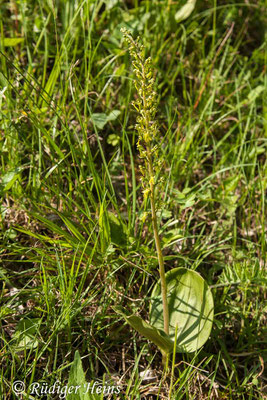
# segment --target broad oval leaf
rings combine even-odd
[[[186,4],[175,14],[175,18],[176,22],[180,22],[184,20],[189,17],[191,13],[192,13],[194,9],[196,4],[196,0],[188,0]]]
[[[117,119],[117,118],[120,114],[120,111],[118,110],[114,110],[112,111],[111,111],[109,115],[108,115],[104,113],[93,113],[91,116],[91,118],[96,127],[100,130],[104,128],[104,127],[109,121],[113,121]]]
[[[110,230],[110,238],[112,243],[119,247],[124,247],[127,243],[127,228],[125,224],[113,213],[110,211],[108,211],[108,222]]]
[[[3,42],[4,47],[13,47],[23,42],[24,40],[24,38],[5,38],[4,37]],[[1,37],[0,39],[1,41]]]
[[[91,400],[90,394],[86,392],[86,389],[88,385],[86,381],[85,373],[84,372],[80,355],[78,350],[76,350],[73,363],[70,370],[68,384],[68,388],[69,388],[73,387],[78,389],[77,390],[68,392],[67,395],[66,400]],[[99,395],[98,400],[100,397]]]
[[[170,339],[174,342],[176,324],[178,328],[177,333],[177,343],[176,352],[194,352],[204,344],[209,337],[213,322],[214,308],[213,297],[210,289],[204,279],[195,271],[184,268],[176,268],[166,273],[167,294],[169,309],[169,320],[170,318],[169,333]],[[164,330],[162,300],[160,282],[159,280],[153,289],[150,306],[150,323],[159,330]]]
[[[114,311],[123,316],[127,323],[131,326],[138,332],[157,345],[160,350],[164,353],[168,353],[172,351],[174,343],[162,330],[155,327],[148,323],[138,316],[134,315],[126,315],[126,311],[121,308],[117,306],[118,307],[113,307]]]

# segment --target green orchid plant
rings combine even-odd
[[[213,298],[210,288],[202,277],[196,271],[185,268],[176,268],[165,273],[164,262],[159,235],[156,207],[159,190],[162,180],[158,176],[163,164],[163,158],[159,144],[159,131],[156,119],[156,93],[154,89],[154,82],[151,58],[146,58],[144,46],[140,44],[138,38],[136,42],[125,28],[121,30],[128,44],[136,78],[135,85],[138,96],[133,105],[138,113],[136,128],[138,135],[137,145],[140,156],[144,161],[141,167],[143,192],[145,198],[149,199],[154,237],[158,261],[160,278],[154,287],[150,301],[150,323],[145,321],[137,315],[130,315],[119,307],[115,308],[135,330],[157,345],[163,355],[163,362],[166,366],[169,355],[175,348],[175,352],[194,352],[206,342],[210,334],[213,321]]]

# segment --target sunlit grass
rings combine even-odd
[[[121,398],[138,399],[169,394],[168,380],[161,386],[161,358],[153,345],[126,327],[112,311],[112,306],[121,305],[147,319],[148,300],[158,275],[151,220],[142,221],[149,204],[143,200],[139,168],[140,161],[136,146],[135,115],[129,106],[134,97],[132,64],[122,44],[121,26],[130,29],[135,37],[139,34],[152,59],[159,96],[158,117],[163,154],[166,167],[163,171],[165,186],[161,193],[163,206],[158,214],[166,270],[181,266],[198,270],[211,286],[215,300],[215,323],[210,339],[198,354],[176,357],[172,385],[172,399],[263,399],[264,304],[266,253],[266,91],[264,27],[264,2],[237,2],[212,1],[198,2],[194,13],[179,25],[174,18],[179,6],[174,2],[101,1],[48,1],[6,2],[0,5],[0,134],[1,176],[0,180],[1,210],[0,254],[1,300],[1,398],[12,399],[11,385],[16,380],[53,383],[57,379],[67,383],[75,351],[79,349],[87,380],[102,379],[103,374],[113,374],[122,386]],[[154,380],[141,382],[140,371],[154,369]],[[19,322],[25,320],[31,323],[31,334],[27,336]],[[11,47],[2,38],[24,38]]]

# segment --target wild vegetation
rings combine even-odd
[[[11,0],[0,3],[0,194],[1,198],[0,241],[0,344],[0,399],[17,399],[13,383],[21,380],[25,385],[19,396],[26,399],[36,398],[30,392],[30,385],[36,382],[50,387],[58,381],[64,385],[91,382],[117,386],[121,390],[103,394],[67,393],[67,400],[109,399],[262,399],[266,397],[266,380],[264,376],[266,308],[266,198],[267,176],[266,147],[267,137],[265,4],[263,0],[246,0],[242,2],[218,0],[190,1],[180,13],[187,1],[89,0],[68,0],[21,1]],[[151,190],[146,192],[142,179],[146,173],[138,144],[138,131],[135,126],[140,110],[133,107],[132,102],[138,104],[134,66],[120,28],[125,28],[143,44],[145,58],[151,57],[151,67],[156,106],[157,140],[160,164],[154,178],[161,181],[156,193],[156,214],[158,234],[166,273],[178,268],[185,268],[200,274],[211,288],[214,300],[214,322],[208,341],[195,352],[170,355],[170,369],[164,372],[158,347],[127,325],[123,316],[114,311],[119,307],[149,322],[149,305],[159,278],[159,267],[151,215]],[[39,398],[56,399],[55,395],[47,393]]]

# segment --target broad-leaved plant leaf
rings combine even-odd
[[[155,328],[150,324],[145,321],[141,318],[139,316],[133,315],[128,316],[124,310],[120,307],[114,307],[114,310],[119,314],[123,316],[127,323],[131,326],[138,332],[144,336],[158,346],[163,353],[167,353],[171,351],[173,347],[173,341],[165,334],[163,330]]]
[[[213,297],[210,288],[202,277],[195,271],[184,268],[176,268],[166,273],[167,294],[169,310],[169,337],[174,342],[176,324],[178,328],[177,333],[177,343],[176,352],[193,352],[200,348],[205,343],[209,337],[213,321],[214,308]],[[163,311],[160,282],[158,281],[152,292],[150,307],[150,324],[159,330],[164,330],[163,315]]]
[[[186,4],[175,14],[175,18],[176,22],[180,22],[184,20],[189,17],[191,13],[192,13],[194,9],[196,4],[196,0],[188,0]]]

